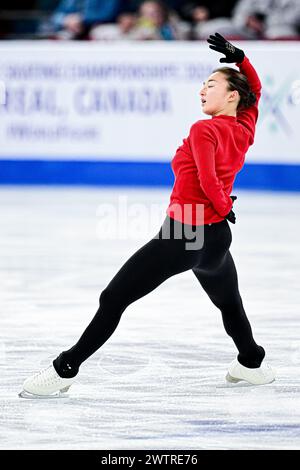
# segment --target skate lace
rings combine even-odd
[[[50,385],[51,384],[55,384],[60,378],[57,374],[53,367],[54,366],[48,366],[48,367],[40,371],[36,374],[35,373],[34,377],[40,384]]]

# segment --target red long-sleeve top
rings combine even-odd
[[[247,150],[254,143],[255,127],[258,116],[258,104],[261,94],[261,83],[257,74],[247,57],[244,58],[243,62],[237,65],[239,69],[247,78],[251,88],[257,99],[254,105],[244,110],[237,111],[237,116],[218,115],[208,119],[200,120],[193,124],[188,137],[183,139],[183,143],[177,150],[171,164],[175,179],[168,207],[166,213],[172,218],[186,224],[201,225],[222,221],[232,208],[232,201],[230,196],[236,175],[243,167]],[[197,210],[196,204],[202,204],[203,212]]]

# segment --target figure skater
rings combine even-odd
[[[261,93],[261,85],[258,75],[243,51],[235,47],[216,32],[207,39],[211,49],[224,54],[220,62],[235,63],[239,70],[225,66],[214,71],[203,84],[200,94],[203,112],[211,118],[200,120],[193,124],[188,136],[177,150],[171,164],[175,176],[175,180],[165,218],[158,233],[128,259],[101,293],[98,311],[75,345],[59,354],[50,366],[25,380],[21,397],[45,397],[65,393],[76,379],[80,366],[108,340],[119,324],[122,314],[129,305],[151,292],[171,276],[191,270],[213,303],[221,312],[225,330],[232,339],[238,351],[237,357],[229,366],[226,378],[229,382],[245,381],[251,384],[266,384],[275,380],[275,370],[263,361],[265,354],[264,348],[255,342],[250,324],[245,312],[239,290],[236,268],[230,250],[232,236],[228,221],[235,224],[236,218],[232,208],[236,196],[230,196],[236,175],[242,169],[249,146],[253,144],[258,113],[258,105]],[[191,241],[191,232],[195,238],[195,246]]]

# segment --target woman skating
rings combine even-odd
[[[203,112],[212,118],[198,121],[191,127],[189,135],[178,149],[172,161],[175,178],[166,217],[157,235],[142,247],[128,259],[101,293],[98,311],[76,344],[59,355],[48,368],[25,380],[21,396],[46,396],[66,391],[75,380],[81,364],[104,344],[116,329],[123,313],[129,305],[152,291],[170,277],[187,270],[191,270],[211,300],[221,312],[225,330],[233,340],[238,350],[238,357],[230,364],[226,378],[232,382],[244,380],[252,384],[264,384],[272,382],[276,376],[274,370],[263,362],[265,352],[262,346],[256,344],[240,296],[235,265],[229,250],[232,239],[231,231],[228,222],[235,223],[235,215],[232,208],[236,196],[230,196],[236,174],[243,166],[247,150],[254,141],[261,87],[260,81],[253,67],[241,49],[236,48],[217,33],[208,39],[210,48],[226,55],[219,62],[235,63],[240,71],[225,66],[214,71],[203,85],[200,93]]]

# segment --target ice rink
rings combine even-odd
[[[1,328],[0,356],[1,378],[0,445],[2,449],[294,449],[300,449],[300,254],[299,241],[300,219],[300,194],[234,191],[238,196],[235,206],[237,225],[230,224],[233,236],[231,251],[238,270],[240,291],[246,311],[252,324],[256,341],[267,350],[267,361],[277,369],[278,377],[273,384],[258,386],[244,384],[230,385],[225,382],[227,367],[236,354],[234,345],[223,329],[221,314],[210,301],[191,271],[172,277],[148,295],[129,306],[113,336],[82,366],[78,381],[71,388],[68,397],[58,399],[28,400],[18,398],[24,378],[48,364],[58,353],[74,344],[97,310],[99,295],[123,263],[141,246],[157,233],[169,200],[170,189],[11,187],[0,187],[1,220],[0,224]],[[162,218],[149,225],[146,211],[144,223],[148,230],[135,239],[127,234],[118,238],[102,236],[105,229],[101,217],[101,208],[117,206],[120,197],[126,197],[129,205],[139,203],[146,209],[153,204],[162,206]]]

